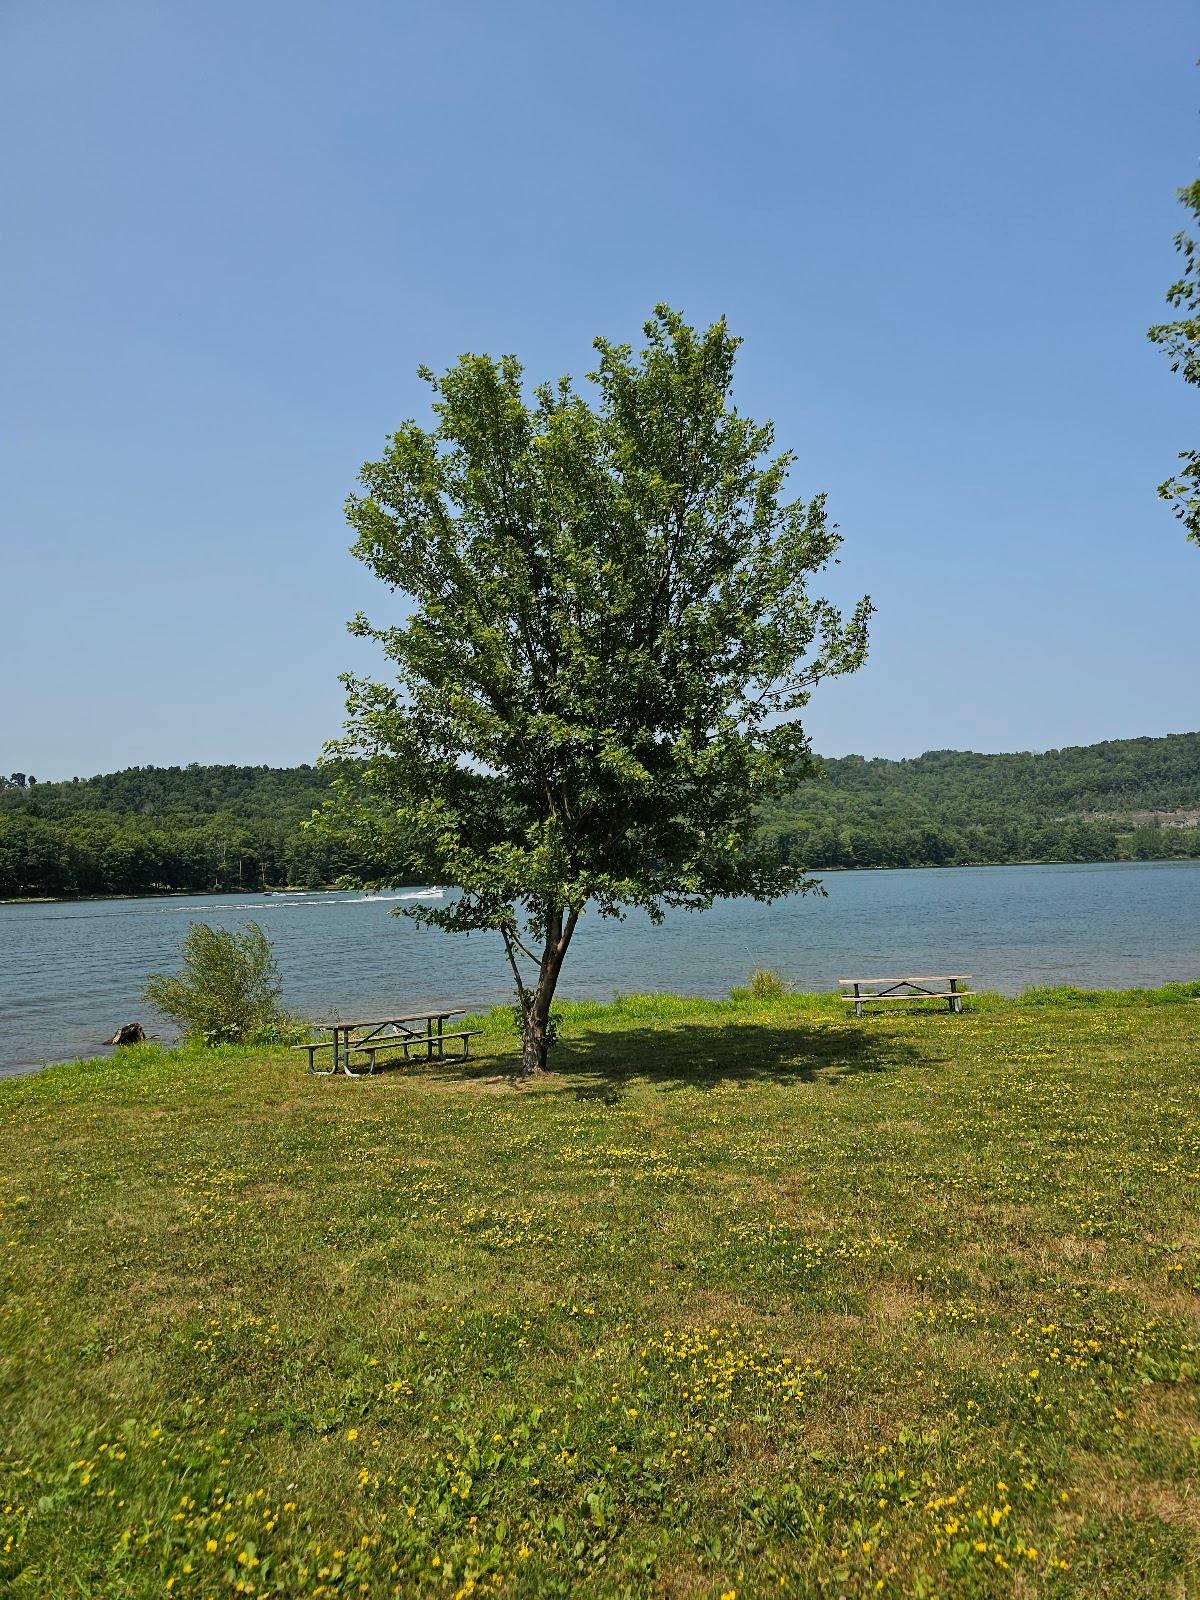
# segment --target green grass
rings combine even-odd
[[[1188,1596],[1199,1572],[1200,1007],[1197,986],[1128,999],[1063,993],[980,1001],[962,1017],[917,1007],[856,1022],[830,998],[645,999],[564,1007],[556,1073],[530,1089],[513,1088],[506,1013],[486,1018],[481,1062],[356,1080],[308,1078],[297,1055],[141,1050],[0,1085],[0,1241],[6,1260],[0,1336],[0,1593],[21,1597],[460,1595],[569,1596]]]

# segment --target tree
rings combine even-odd
[[[594,405],[565,378],[526,394],[518,359],[466,354],[441,377],[420,369],[433,392],[434,428],[404,423],[346,504],[358,555],[386,585],[411,597],[414,609],[403,624],[375,628],[360,614],[350,631],[377,640],[396,668],[394,685],[348,677],[347,733],[328,748],[345,766],[320,825],[401,877],[458,885],[460,895],[443,905],[405,908],[420,921],[454,932],[497,931],[514,978],[523,1028],[522,1073],[544,1069],[552,1029],[549,1006],[583,908],[615,918],[638,906],[660,921],[666,907],[708,908],[718,896],[774,897],[814,886],[775,847],[754,838],[759,802],[816,765],[797,715],[818,680],[854,671],[864,659],[870,602],[862,599],[847,621],[829,601],[809,596],[807,579],[833,561],[841,541],[823,499],[783,501],[791,452],[770,457],[774,428],[739,415],[730,399],[737,340],[721,321],[700,332],[662,305],[646,325],[644,351],[597,338]]]
[[[1200,250],[1195,239],[1182,231],[1175,236],[1175,246],[1183,258],[1183,273],[1168,291],[1167,301],[1181,316],[1175,321],[1152,326],[1148,334],[1149,338],[1168,352],[1172,371],[1180,372],[1187,383],[1200,385]],[[1159,485],[1158,496],[1172,503],[1176,515],[1185,525],[1188,540],[1200,544],[1200,452],[1186,449],[1178,455],[1182,465],[1176,475]],[[1178,192],[1181,201],[1200,221],[1200,179]]]

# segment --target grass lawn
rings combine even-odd
[[[507,1081],[515,1047],[494,1022],[477,1065],[337,1080],[307,1077],[300,1055],[141,1050],[0,1085],[0,1240],[5,1260],[0,1342],[0,1594],[41,1597],[410,1595],[629,1596],[1183,1596],[1200,1593],[1200,1003],[984,1003],[962,1017],[915,1009],[856,1022],[829,1000],[647,1001],[568,1007],[554,1075],[526,1090]]]

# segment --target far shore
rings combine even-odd
[[[56,896],[33,896],[0,898],[0,906],[17,905],[77,904],[167,898],[185,898],[263,895],[267,896],[335,892],[381,893],[385,891],[362,888],[349,888],[335,884],[306,885],[291,885],[267,888],[247,886],[225,889],[179,889],[165,888],[127,893],[102,893]],[[414,881],[389,887],[411,888],[427,886],[422,881]]]
[[[159,889],[129,893],[114,893],[55,896],[0,897],[0,906],[76,904],[150,899],[218,897],[242,895],[279,895],[335,892],[384,893],[387,889],[429,887],[423,880],[414,880],[381,888],[327,884],[302,886],[292,885],[268,888],[248,886],[226,889]],[[1169,856],[1113,860],[1104,858],[1085,861],[1067,861],[1059,859],[1027,859],[1009,862],[965,862],[895,866],[877,864],[851,867],[814,865],[803,869],[817,877],[848,872],[951,871],[961,869],[991,868],[1000,869],[1036,866],[1124,866],[1160,864],[1185,865],[1192,863],[1200,865],[1200,858]]]

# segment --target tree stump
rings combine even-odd
[[[108,1044],[115,1046],[122,1046],[142,1043],[146,1041],[146,1035],[142,1024],[136,1022],[120,1026]]]

